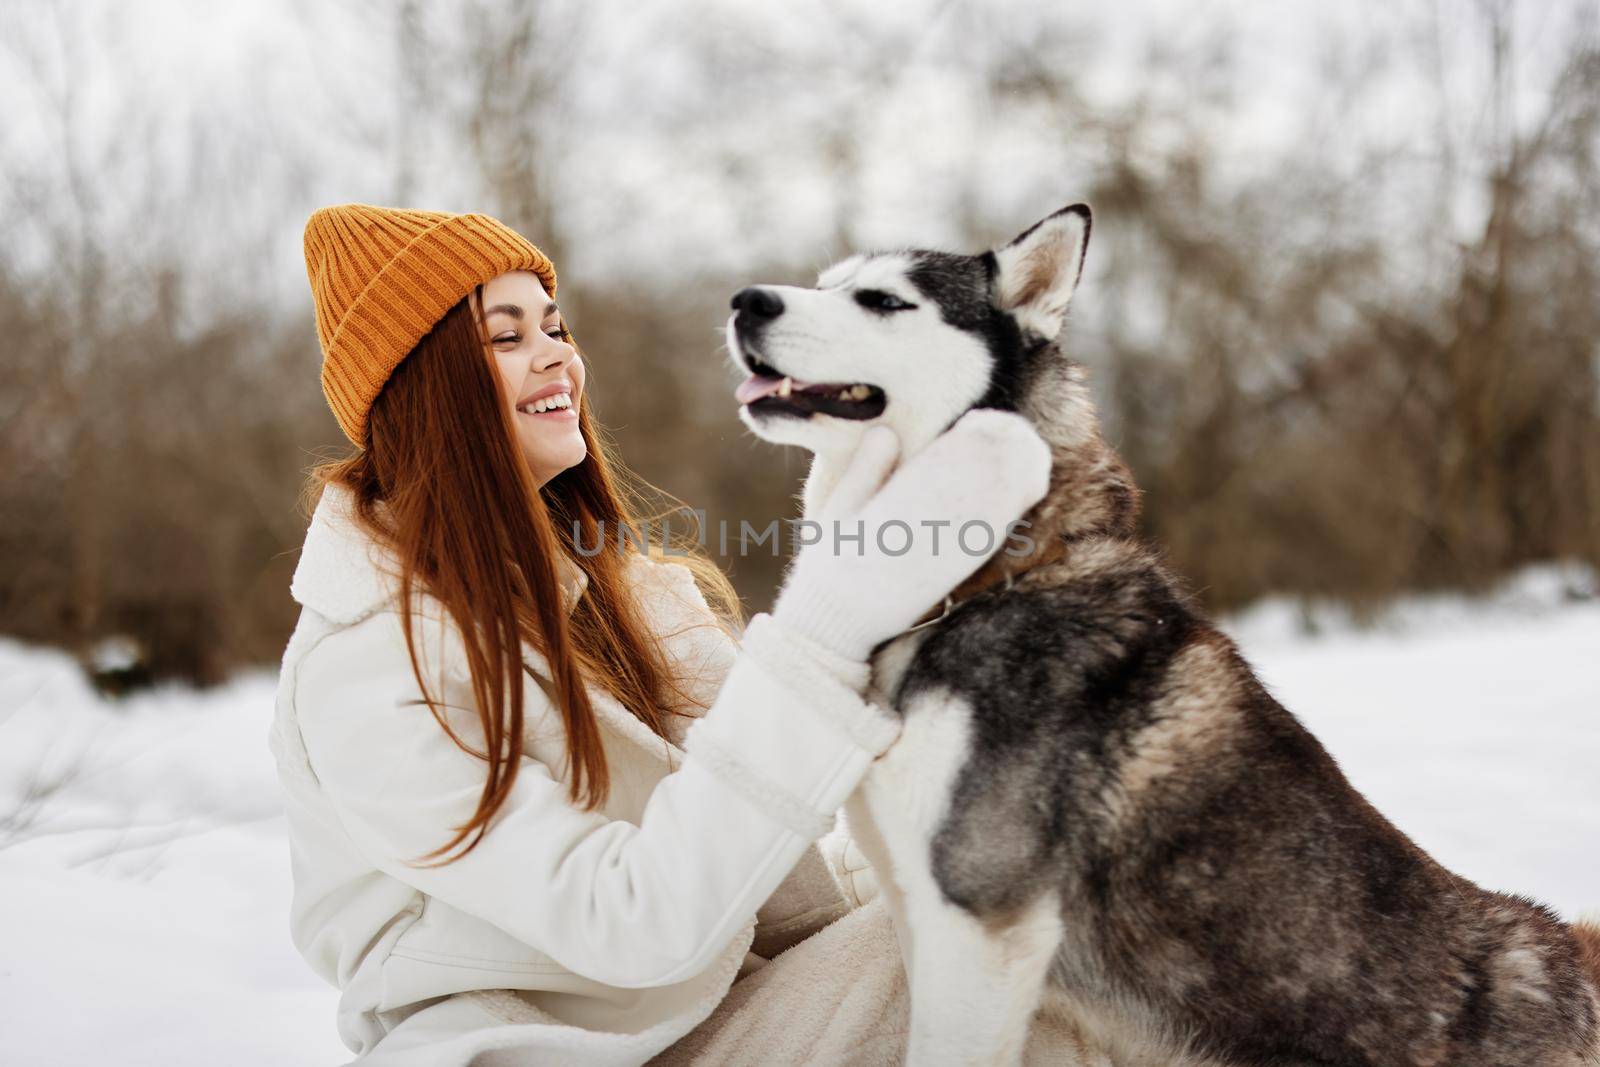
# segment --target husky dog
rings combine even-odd
[[[1568,925],[1531,900],[1487,891],[1440,866],[1363,799],[1300,721],[1278,704],[1135,532],[1138,497],[1127,468],[1102,439],[1081,368],[1066,358],[1059,338],[1091,234],[1089,208],[1074,204],[1044,219],[1001,248],[975,256],[923,250],[856,256],[825,270],[815,288],[767,285],[739,291],[727,332],[733,360],[751,376],[738,390],[742,418],[758,436],[815,453],[803,497],[808,514],[826,497],[866,425],[888,423],[910,455],[974,406],[1016,411],[1031,420],[1053,450],[1051,491],[1027,517],[1031,551],[999,551],[945,603],[944,610],[873,653],[873,697],[903,717],[903,731],[844,809],[853,834],[877,869],[906,962],[911,994],[910,1064],[1019,1062],[1035,1012],[1056,1012],[1114,1064],[1483,1066],[1600,1064],[1600,928]]]

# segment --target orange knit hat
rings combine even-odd
[[[535,272],[553,297],[557,278],[552,261],[521,235],[494,219],[482,214],[451,214],[347,204],[320,209],[309,217],[304,234],[304,249],[323,358],[320,381],[327,400],[346,437],[363,447],[368,410],[392,372],[448,310],[477,286],[507,271],[525,269]]]

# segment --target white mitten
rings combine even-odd
[[[906,630],[1005,544],[1010,526],[1042,498],[1048,486],[1051,453],[1030,423],[1020,415],[981,408],[968,413],[883,481],[899,455],[898,439],[888,427],[871,427],[815,520],[821,525],[821,539],[799,551],[770,615],[784,627],[847,659],[864,660],[876,645]]]

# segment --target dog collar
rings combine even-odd
[[[951,612],[957,603],[952,594],[947,594],[944,598],[940,609],[937,614],[922,619],[906,629],[903,633],[910,633],[942,622]],[[962,599],[961,604],[989,591],[997,585],[1003,585],[1002,592],[1010,590],[1015,585],[1016,575],[1014,571],[1006,575],[1002,582],[992,583]]]
[[[1028,557],[1022,566],[1015,569],[1007,569],[999,578],[991,576],[996,567],[992,560],[943,598],[942,604],[924,615],[901,634],[909,633],[936,625],[945,619],[961,604],[997,589],[1002,592],[1011,591],[1018,577],[1039,566],[1059,560],[1066,553],[1066,537],[1058,534],[1049,538],[1048,547]]]

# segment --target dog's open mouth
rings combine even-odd
[[[751,413],[761,415],[784,415],[805,418],[818,414],[853,420],[866,420],[882,414],[886,405],[886,396],[880,388],[864,383],[836,383],[808,382],[779,374],[775,369],[751,358],[752,375],[737,387],[735,399],[748,407]]]

